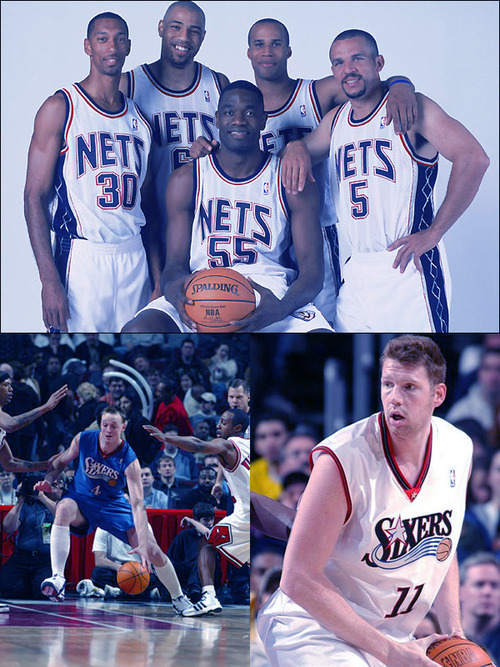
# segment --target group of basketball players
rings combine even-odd
[[[472,201],[489,162],[483,150],[467,130],[426,97],[414,94],[412,82],[400,75],[382,83],[379,73],[385,63],[371,34],[352,29],[337,36],[330,52],[333,76],[316,81],[290,78],[286,69],[291,52],[287,27],[273,19],[261,19],[250,28],[248,53],[257,85],[228,78],[195,61],[205,35],[205,14],[195,3],[182,1],[171,4],[158,27],[161,44],[160,60],[121,74],[131,44],[125,20],[112,13],[100,14],[90,22],[84,44],[91,70],[85,80],[62,89],[46,101],[38,112],[30,148],[25,200],[28,228],[42,283],[43,320],[47,329],[82,331],[189,331],[195,326],[186,314],[184,288],[188,275],[202,268],[229,266],[251,277],[260,301],[256,312],[240,323],[240,332],[271,331],[448,331],[447,269],[439,245],[441,238]],[[437,150],[453,163],[447,195],[435,218],[431,193],[436,177]],[[51,248],[51,229],[55,234],[55,248]]]

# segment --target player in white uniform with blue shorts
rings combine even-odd
[[[259,307],[241,323],[240,331],[302,332],[316,330],[331,331],[331,327],[311,301],[322,286],[322,263],[321,230],[317,214],[317,197],[313,187],[297,196],[286,196],[280,178],[281,158],[263,153],[259,147],[260,132],[265,122],[262,95],[258,88],[247,82],[234,82],[225,89],[220,99],[217,120],[220,133],[221,149],[214,155],[210,155],[183,167],[172,174],[167,190],[167,207],[169,211],[169,222],[167,234],[167,260],[163,278],[164,296],[152,302],[126,327],[126,331],[190,331],[195,326],[185,312],[184,286],[192,272],[206,268],[230,267],[251,278],[260,297]]]
[[[100,420],[100,430],[82,432],[76,435],[69,447],[54,460],[43,481],[36,483],[35,488],[40,491],[46,491],[64,468],[74,460],[78,459],[74,480],[56,507],[55,519],[51,532],[51,555],[52,575],[41,583],[41,592],[53,601],[63,601],[65,596],[65,585],[64,570],[70,550],[70,531],[77,535],[85,535],[100,527],[122,541],[131,545],[131,552],[139,555],[143,565],[149,569],[151,562],[155,567],[156,574],[171,595],[175,612],[179,614],[192,607],[188,599],[184,596],[174,569],[168,558],[160,549],[149,526],[143,496],[140,466],[134,451],[123,438],[127,422],[119,409],[111,405],[103,410]],[[126,487],[129,499],[123,494]]]
[[[222,611],[222,607],[215,593],[214,578],[216,562],[215,549],[221,552],[228,560],[239,568],[250,562],[250,440],[240,435],[245,433],[249,425],[249,415],[239,408],[230,408],[221,415],[217,428],[217,438],[210,441],[203,441],[194,437],[173,436],[161,433],[156,427],[144,426],[145,430],[162,442],[167,442],[187,451],[197,453],[212,454],[217,456],[234,501],[234,511],[214,525],[210,533],[206,535],[207,543],[201,547],[198,557],[198,566],[202,587],[202,597],[193,607],[185,612],[183,616],[199,616],[211,613],[218,613]]]
[[[473,201],[489,161],[482,148],[466,128],[450,117],[434,101],[417,93],[418,117],[411,130],[398,137],[387,124],[387,104],[380,76],[384,61],[372,36],[363,31],[349,29],[336,37],[330,51],[333,75],[340,83],[350,102],[328,113],[315,131],[299,142],[288,144],[284,157],[284,182],[292,192],[300,188],[303,176],[296,180],[300,162],[306,174],[309,158],[314,163],[329,156],[334,201],[339,221],[338,227],[341,256],[348,258],[342,268],[344,282],[339,294],[335,327],[337,331],[420,332],[448,332],[450,288],[441,238]],[[453,163],[446,195],[438,212],[433,211],[433,189],[436,178],[438,152]]]
[[[163,255],[167,221],[165,198],[166,187],[172,171],[190,161],[189,151],[192,143],[200,134],[209,140],[218,139],[215,116],[221,91],[228,83],[227,77],[194,60],[205,38],[205,17],[203,11],[194,2],[174,2],[169,7],[164,17],[159,23],[158,31],[162,41],[160,60],[149,64],[143,64],[122,76],[121,90],[137,104],[152,128],[153,138],[151,157],[151,166],[156,195],[156,204],[160,219],[160,230]]]
[[[94,17],[89,26],[85,49],[91,60],[90,74],[85,80],[62,89],[44,103],[37,115],[29,156],[25,197],[28,228],[42,283],[43,318],[47,329],[93,332],[118,331],[137,309],[145,305],[152,294],[150,279],[158,286],[160,266],[157,244],[147,243],[147,236],[158,220],[152,205],[141,198],[141,191],[147,187],[146,179],[151,141],[151,130],[138,108],[118,91],[122,66],[130,49],[127,24],[112,12]],[[143,241],[143,234],[150,256],[149,265]],[[54,243],[52,249],[49,229],[53,231]]]
[[[299,506],[286,551],[281,587],[259,613],[258,629],[273,666],[331,664],[340,667],[399,667],[403,665],[422,667],[434,665],[424,654],[435,635],[416,642],[412,634],[433,604],[443,633],[463,635],[460,619],[458,572],[455,553],[461,531],[472,456],[472,442],[467,435],[431,413],[444,402],[446,363],[436,343],[424,336],[403,336],[390,340],[382,356],[381,390],[382,412],[340,430],[316,446],[311,453],[313,472]]]

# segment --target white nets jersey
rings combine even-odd
[[[233,179],[222,170],[214,154],[194,161],[194,180],[195,212],[192,230],[190,264],[191,272],[207,268],[231,267],[247,276],[255,277],[257,282],[274,290],[277,297],[281,299],[296,274],[296,268],[289,255],[292,240],[291,233],[290,215],[283,186],[281,184],[281,159],[273,155],[265,155],[262,163],[256,173],[245,179]]]
[[[351,103],[347,102],[340,108],[333,121],[330,154],[330,169],[332,176],[332,193],[341,231],[353,253],[374,253],[384,251],[399,238],[427,229],[432,223],[434,216],[434,189],[438,168],[438,153],[431,159],[418,156],[406,135],[395,135],[393,123],[385,125],[387,95],[370,115],[360,120],[353,120]],[[446,296],[445,275],[447,268],[444,253],[437,246],[421,256],[424,286],[436,331],[446,331],[449,317]]]
[[[236,463],[232,468],[227,468],[221,463],[224,475],[230,489],[234,501],[234,514],[243,522],[248,522],[250,518],[250,443],[249,439],[237,437],[231,437],[227,439],[234,445],[238,455]]]
[[[196,138],[201,135],[210,140],[218,138],[215,115],[221,91],[221,86],[216,73],[207,67],[197,63],[196,75],[191,85],[184,91],[173,91],[163,86],[155,77],[147,64],[138,67],[128,73],[128,94],[137,104],[151,125],[153,132],[152,167],[162,223],[166,224],[165,193],[168,179],[173,170],[190,161],[189,152],[190,147]]]
[[[6,441],[6,431],[2,429],[0,429],[0,449],[2,449]]]
[[[55,194],[52,204],[52,227],[57,239],[67,241],[74,238],[85,239],[92,242],[116,244],[138,236],[145,220],[141,207],[141,195],[140,190],[146,174],[151,143],[151,131],[145,119],[131,100],[123,98],[123,106],[119,111],[111,113],[100,108],[85,92],[79,84],[74,84],[60,91],[66,99],[66,118],[64,130],[64,142],[57,165],[55,184]]]
[[[401,639],[412,634],[429,609],[447,573],[459,540],[465,508],[466,489],[471,462],[472,442],[467,435],[442,419],[434,417],[421,472],[414,486],[410,485],[401,472],[394,457],[389,433],[382,414],[377,414],[343,429],[320,443],[312,452],[312,463],[325,452],[333,458],[340,470],[348,503],[348,509],[343,529],[326,568],[326,574],[358,614],[379,630],[395,639]]]

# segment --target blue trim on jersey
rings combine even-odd
[[[126,73],[127,83],[127,97],[132,100],[132,72],[128,72]]]
[[[60,155],[57,164],[54,185],[56,201],[52,222],[52,228],[56,235],[63,238],[70,239],[79,237],[77,220],[73,212],[70,204],[66,182],[63,173],[67,152]]]
[[[231,182],[235,184],[243,184],[253,179],[261,173],[265,169],[273,154],[269,153],[263,153],[263,157],[262,161],[256,171],[247,177],[238,179],[230,176],[223,170],[218,161],[215,154],[210,154],[209,157],[212,161],[212,163],[218,173],[226,179]]]
[[[120,94],[122,99],[122,105],[118,111],[110,111],[105,109],[95,102],[95,101],[82,87],[79,83],[75,83],[74,85],[82,95],[91,105],[97,109],[102,113],[110,117],[119,116],[123,114],[127,107],[127,99],[124,94],[120,90]]]
[[[439,333],[447,333],[449,329],[449,312],[446,294],[444,274],[442,269],[439,249],[437,245],[420,257],[421,261],[428,299],[435,331]],[[437,163],[429,166],[418,164],[418,175],[414,213],[414,219],[410,233],[415,233],[427,229],[432,223],[434,218],[433,203],[433,190],[437,177],[438,167]]]
[[[198,188],[198,159],[192,161],[191,165],[193,172],[193,180],[192,201],[192,205],[193,213],[196,209],[196,203]]]
[[[165,86],[156,78],[148,64],[143,64],[142,67],[146,70],[147,74],[154,82],[157,87],[166,93],[171,94],[177,96],[181,96],[190,92],[197,83],[201,76],[201,64],[196,62],[195,63],[196,69],[194,78],[191,83],[186,89],[180,90],[176,90],[170,89]]]
[[[337,297],[338,295],[342,281],[340,263],[340,258],[338,234],[336,225],[329,225],[324,227],[327,245],[330,247],[332,260],[332,267],[335,286]]]
[[[312,81],[311,88],[312,95],[315,103],[319,112],[320,118],[322,119],[325,115],[324,111],[321,106],[316,90],[316,81]]]
[[[62,284],[66,289],[67,285],[68,267],[71,248],[71,239],[58,236],[56,236],[53,250],[54,258],[54,262]]]

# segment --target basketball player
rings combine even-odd
[[[158,33],[162,41],[160,59],[150,64],[144,64],[123,75],[120,89],[137,104],[153,128],[152,167],[157,203],[161,224],[161,238],[164,245],[166,224],[165,193],[168,180],[172,171],[190,160],[189,149],[196,137],[202,135],[211,140],[218,136],[216,128],[215,115],[221,91],[229,82],[225,75],[214,71],[195,61],[206,34],[204,11],[196,4],[187,0],[171,3],[158,27]]]
[[[250,560],[250,517],[249,498],[250,476],[250,444],[248,439],[242,437],[249,425],[248,415],[240,409],[227,409],[221,416],[217,428],[217,438],[207,442],[194,437],[184,437],[165,434],[155,427],[147,425],[142,427],[161,442],[167,442],[187,451],[198,453],[212,454],[218,457],[232,496],[235,500],[233,513],[216,524],[210,532],[198,555],[198,565],[200,578],[202,585],[202,597],[192,608],[183,612],[183,616],[196,616],[222,612],[222,607],[215,593],[214,576],[216,563],[215,549],[219,550],[227,559],[239,568]]]
[[[257,87],[247,81],[236,81],[225,88],[220,98],[216,117],[221,146],[218,152],[179,168],[172,174],[167,187],[167,206],[169,217],[167,232],[167,259],[162,281],[164,296],[150,303],[124,330],[133,333],[141,331],[168,332],[197,330],[185,310],[186,299],[184,290],[192,272],[202,269],[229,266],[250,278],[260,297],[260,304],[253,313],[236,323],[240,332],[263,331],[283,332],[292,331],[332,330],[322,314],[310,303],[321,287],[323,273],[321,230],[318,218],[317,190],[310,184],[298,195],[286,196],[280,181],[281,158],[263,153],[259,147],[260,132],[266,125],[262,94]],[[291,260],[290,249],[293,242],[297,262]]]
[[[285,25],[274,19],[265,18],[258,21],[250,28],[248,39],[248,55],[254,71],[256,84],[263,93],[267,120],[261,139],[262,150],[279,154],[289,141],[299,139],[317,127],[323,115],[346,99],[341,87],[336,79],[331,76],[316,81],[291,78],[288,73],[287,64],[292,52],[289,42],[289,34]],[[322,226],[325,276],[322,290],[313,302],[331,323],[335,318],[335,302],[341,280],[340,272],[336,217],[331,198],[326,164],[321,163],[315,167],[314,174],[320,195],[320,220]],[[388,80],[385,86],[394,82],[389,90],[388,107],[388,123],[394,118],[396,132],[402,125],[405,132],[412,123],[416,105],[412,83],[399,76]],[[205,141],[205,147],[209,150],[214,146]]]
[[[3,411],[3,407],[11,401],[14,391],[9,373],[0,370],[0,464],[5,471],[14,473],[44,471],[49,468],[50,461],[36,461],[36,462],[21,460],[14,456],[7,442],[6,435],[21,429],[55,408],[67,394],[69,388],[65,385],[53,393],[49,398],[46,403],[28,412],[12,416]]]
[[[84,45],[85,53],[90,57],[90,73],[86,79],[58,91],[45,102],[37,113],[33,137],[30,145],[25,193],[25,212],[30,239],[42,283],[42,303],[44,324],[48,330],[98,332],[119,330],[139,308],[145,305],[151,295],[149,270],[154,284],[158,287],[161,270],[157,243],[149,243],[148,234],[153,235],[157,217],[154,211],[154,197],[141,197],[151,186],[146,178],[151,140],[151,130],[135,104],[125,98],[118,88],[123,65],[131,46],[126,22],[114,13],[103,13],[90,20]],[[149,267],[142,238],[142,233],[149,253]],[[55,234],[55,246],[51,248],[51,229]]]
[[[404,335],[390,340],[381,358],[381,398],[383,411],[336,432],[314,448],[311,455],[313,470],[297,511],[286,550],[281,587],[261,612],[258,628],[273,666],[333,664],[337,667],[399,667],[403,665],[431,667],[434,663],[425,656],[425,649],[438,637],[434,635],[418,641],[411,640],[415,629],[433,604],[443,633],[463,636],[459,607],[458,569],[455,552],[462,525],[473,444],[468,436],[432,413],[446,399],[446,363],[438,346],[429,337]],[[263,506],[256,497],[253,511],[260,512]],[[285,528],[292,520],[289,514],[281,517]]]
[[[449,305],[450,289],[445,258],[440,241],[445,233],[471,204],[490,161],[479,144],[466,128],[450,117],[434,101],[417,93],[418,119],[407,134],[396,136],[393,126],[387,126],[387,98],[379,75],[385,63],[372,36],[364,31],[348,30],[335,37],[330,53],[333,75],[341,85],[349,101],[328,113],[316,130],[298,142],[287,144],[284,160],[284,184],[293,192],[300,190],[311,163],[330,158],[330,174],[335,177],[334,202],[338,217],[341,242],[345,236],[350,256],[343,267],[344,283],[338,295],[336,331],[425,332],[447,332],[449,328]],[[438,152],[453,163],[445,200],[434,215],[432,191],[437,177]]]
[[[52,575],[41,583],[41,592],[53,601],[63,601],[65,596],[65,584],[64,571],[70,548],[70,531],[77,535],[88,535],[98,526],[132,547],[131,553],[138,553],[143,565],[150,570],[150,562],[154,565],[157,576],[170,593],[175,612],[179,614],[193,606],[183,594],[173,566],[167,557],[160,549],[148,525],[141,480],[141,469],[135,453],[123,436],[127,423],[122,412],[116,406],[109,406],[104,409],[100,418],[100,430],[85,431],[77,434],[68,448],[54,459],[43,481],[36,483],[35,490],[46,491],[64,468],[78,458],[74,481],[57,505],[54,523],[51,532],[51,553]],[[124,496],[125,486],[128,490],[129,501]]]

